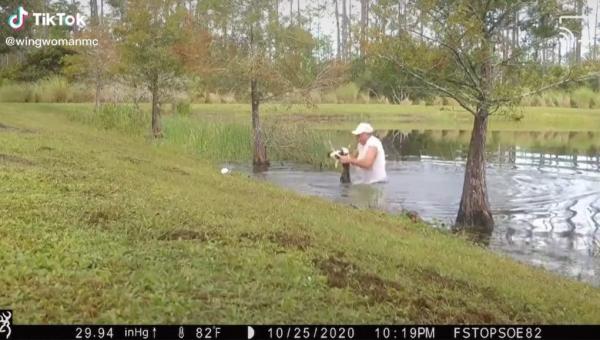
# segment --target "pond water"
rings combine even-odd
[[[489,196],[496,224],[488,243],[489,248],[524,262],[551,270],[572,278],[600,286],[600,132],[541,133],[537,132],[492,132],[488,141],[488,166],[487,173]],[[387,131],[380,134],[388,157],[387,167],[389,182],[371,186],[339,184],[339,171],[320,171],[305,165],[279,163],[257,176],[304,194],[320,196],[362,208],[373,208],[395,213],[405,210],[413,210],[426,220],[439,227],[447,228],[453,224],[459,203],[463,182],[465,158],[469,136],[468,131]]]

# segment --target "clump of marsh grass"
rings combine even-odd
[[[197,153],[210,160],[229,161],[247,160],[251,159],[251,129],[249,125],[239,123],[225,122],[217,122],[182,116],[173,116],[164,119],[164,128],[165,142],[182,147],[187,150]]]
[[[31,84],[27,83],[5,83],[0,88],[0,102],[18,102],[22,103],[35,101],[33,99],[33,93]]]
[[[67,80],[63,77],[58,76],[54,76],[42,80],[38,82],[34,85],[34,90],[36,102],[62,103],[71,102],[72,100],[72,90],[71,86]]]
[[[574,107],[585,109],[593,108],[596,104],[597,100],[597,95],[591,88],[582,87],[575,90],[571,95],[571,102]]]
[[[77,121],[103,129],[116,130],[135,135],[143,135],[150,125],[150,115],[145,113],[141,110],[133,105],[119,104],[106,104],[99,107],[97,112],[90,110],[69,112],[68,117],[73,120]]]
[[[341,141],[339,136],[335,131],[321,130],[316,130],[312,128],[306,123],[293,123],[274,119],[265,123],[265,128],[266,144],[272,158],[276,160],[282,160],[308,164],[321,168],[325,168],[333,165],[326,156],[331,147],[330,143],[333,142],[336,147],[346,145],[346,140]]]
[[[351,82],[338,87],[335,91],[336,98],[338,103],[356,103],[356,102],[360,89],[355,83]]]
[[[169,144],[199,155],[206,159],[213,161],[250,161],[252,157],[252,129],[250,124],[224,120],[203,118],[188,114],[176,114],[163,117],[163,133],[164,137],[161,143]],[[336,131],[316,130],[305,123],[291,122],[284,119],[268,119],[264,121],[262,130],[269,157],[272,161],[288,161],[313,165],[320,168],[325,168],[333,165],[326,156],[330,149],[331,141],[336,146],[346,146],[350,140],[341,141]],[[67,113],[71,119],[104,129],[118,130],[133,135],[142,136],[149,130],[151,113],[138,109],[134,105],[116,104],[107,104],[101,106],[97,113],[90,110],[83,111],[79,110]]]

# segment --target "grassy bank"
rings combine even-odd
[[[355,141],[348,131],[359,121],[368,120],[374,123],[380,137],[386,136],[391,130],[418,131],[425,133],[420,138],[428,139],[428,145],[439,144],[452,160],[455,156],[453,151],[448,153],[447,145],[454,145],[456,150],[469,144],[471,115],[462,111],[462,118],[454,120],[447,119],[450,113],[447,107],[420,107],[428,109],[411,113],[402,112],[407,106],[395,106],[395,110],[389,110],[390,105],[324,105],[314,108],[303,106],[283,106],[271,104],[263,106],[262,122],[269,158],[274,161],[289,161],[313,165],[319,168],[330,168],[334,164],[324,156],[332,146],[353,145]],[[164,137],[159,144],[176,147],[216,163],[250,161],[252,133],[247,105],[207,105],[196,105],[192,114],[174,114],[167,112],[163,118]],[[540,119],[540,123],[533,126],[496,117],[496,123],[502,123],[505,130],[497,130],[498,125],[493,123],[488,138],[488,150],[495,150],[507,145],[514,145],[534,151],[596,155],[600,146],[596,137],[600,132],[600,126],[596,121],[600,113],[592,110],[557,110],[546,112],[529,108],[528,116]],[[90,104],[18,104],[4,104],[6,110],[18,112],[24,108],[37,111],[63,113],[72,120],[103,129],[116,130],[135,136],[148,136],[150,123],[149,106],[142,104],[141,111],[124,104],[102,106],[99,112],[94,113]],[[359,113],[372,108],[369,114]],[[394,122],[385,124],[386,119]],[[460,120],[466,121],[461,126]]]
[[[370,104],[321,104],[315,107],[308,107],[304,105],[287,105],[267,103],[260,106],[263,119],[278,119],[282,122],[304,123],[316,129],[353,129],[360,120],[371,121],[376,128],[381,130],[396,129],[409,130],[413,129],[420,130],[472,130],[472,115],[456,106],[396,105]],[[586,109],[547,107],[519,107],[516,112],[524,115],[520,121],[516,121],[505,115],[495,115],[490,118],[490,130],[503,131],[600,131],[600,109]],[[211,121],[250,124],[250,104],[192,104],[191,109],[191,117],[211,119]],[[2,105],[10,109],[14,107],[38,107],[44,110],[57,110],[69,112],[89,112],[93,104],[15,104],[8,103]],[[148,111],[150,105],[142,104],[142,108]]]
[[[0,262],[2,266],[0,305],[14,309],[14,320],[19,323],[146,323],[339,322],[343,323],[442,322],[536,322],[599,323],[600,290],[517,263],[420,224],[413,224],[406,218],[329,203],[321,199],[302,197],[240,174],[221,176],[216,168],[176,148],[154,146],[143,138],[98,129],[67,120],[65,115],[49,112],[57,107],[5,106],[0,110],[0,174],[2,183],[0,199]]]
[[[240,119],[215,118],[202,115],[192,115],[169,114],[162,118],[163,137],[157,144],[179,148],[213,162],[243,162],[252,160],[252,131],[249,121]],[[333,131],[316,130],[308,124],[296,122],[292,123],[278,117],[272,117],[263,120],[262,129],[270,160],[278,161],[290,161],[324,167],[332,166],[333,162],[325,156],[330,149],[330,143],[335,142],[335,145],[344,145],[354,139],[348,134],[340,134]],[[141,137],[149,135],[150,115],[145,106],[138,110],[132,105],[104,105],[96,112],[84,105],[61,105],[33,104],[22,106],[22,104],[8,104],[8,107],[25,107],[46,112],[61,112],[66,108],[66,115],[69,119],[102,129],[119,131],[129,135]]]
[[[370,121],[378,129],[421,129],[465,129],[470,131],[472,127],[472,115],[457,106],[393,105],[373,104],[323,104],[313,107],[298,105],[265,104],[261,108],[264,117],[278,117],[297,122],[300,121],[310,123],[316,128],[323,129],[344,129],[348,130],[354,128],[359,121]],[[523,118],[519,121],[515,121],[506,115],[491,116],[489,129],[503,131],[581,131],[600,130],[600,109],[581,109],[537,107],[523,107],[517,109],[516,114],[522,114]],[[193,114],[215,118],[245,121],[250,117],[250,104],[197,104],[192,106]]]

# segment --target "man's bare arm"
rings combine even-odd
[[[377,155],[377,148],[375,147],[369,146],[371,147],[368,147],[367,153],[364,158],[360,159],[350,157],[344,158],[346,159],[341,159],[342,163],[349,163],[349,164],[357,166],[364,169],[370,169],[373,165]]]

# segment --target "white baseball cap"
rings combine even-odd
[[[352,133],[352,134],[357,135],[359,135],[363,133],[373,133],[374,129],[373,128],[370,124],[365,122],[361,122]]]

